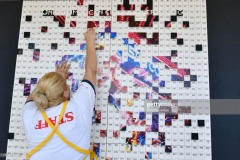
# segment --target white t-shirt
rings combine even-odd
[[[74,144],[78,146],[87,150],[90,148],[90,142],[92,119],[93,109],[95,101],[95,91],[93,86],[90,81],[84,80],[80,84],[78,89],[73,95],[69,102],[63,117],[63,119],[60,123],[58,129],[62,134],[66,138]],[[47,124],[41,114],[38,110],[36,105],[33,100],[26,103],[23,109],[22,116],[23,123],[25,132],[27,138],[28,146],[28,151],[32,150],[35,146],[42,142],[50,133],[52,130]],[[30,160],[79,160],[84,159],[85,155],[79,152],[68,146],[55,134],[51,139],[45,146],[30,157]],[[64,104],[62,103],[57,106],[46,109],[46,113],[53,123],[58,122],[60,113]]]

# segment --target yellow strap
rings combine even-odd
[[[39,150],[45,145],[46,145],[46,144],[52,137],[56,131],[64,114],[65,111],[68,103],[68,101],[65,101],[61,112],[60,117],[56,125],[53,129],[51,133],[39,144],[28,153],[27,152],[26,159],[27,160],[35,153]]]
[[[92,156],[92,158],[97,158],[96,154],[91,150],[88,150],[81,148],[78,146],[74,144],[68,140],[57,130],[56,129],[56,133],[61,140],[69,146],[77,151],[81,153],[85,154],[87,155],[83,158],[86,159],[89,154],[90,156],[90,160]],[[43,112],[41,113],[45,120],[52,129],[54,129],[54,125],[52,123],[48,118],[45,112]]]

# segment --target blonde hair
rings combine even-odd
[[[64,96],[64,91],[67,90],[68,86],[65,79],[58,73],[54,72],[50,72],[50,73],[45,74],[39,81],[36,87],[33,92],[33,98],[37,106],[40,111],[44,110],[53,106],[55,106],[62,102],[63,102],[67,99]]]

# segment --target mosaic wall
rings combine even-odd
[[[11,114],[8,138],[7,160],[24,159],[27,151],[26,139],[22,128],[21,113],[26,98],[34,88],[41,77],[46,73],[55,70],[55,66],[64,61],[71,63],[71,74],[67,81],[73,93],[78,87],[79,81],[83,78],[86,53],[86,45],[83,33],[90,27],[95,27],[97,34],[96,46],[98,59],[98,69],[96,89],[97,94],[93,122],[91,141],[94,150],[101,159],[145,159],[168,160],[211,160],[211,134],[209,108],[209,104],[204,102],[197,105],[190,100],[209,100],[209,92],[208,54],[207,33],[206,0],[77,0],[64,0],[50,1],[23,1],[23,5],[19,38]]]

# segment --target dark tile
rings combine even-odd
[[[14,133],[8,133],[8,139],[14,139]]]
[[[33,16],[27,15],[25,21],[32,21],[32,17]]]
[[[171,39],[176,39],[177,37],[177,33],[171,33]]]
[[[34,49],[35,47],[35,43],[29,43],[28,45],[28,49]]]
[[[197,81],[197,75],[190,75],[190,81]]]
[[[191,82],[189,81],[184,81],[184,87],[191,87]]]
[[[166,28],[170,28],[171,26],[171,22],[169,21],[165,21],[165,26]]]
[[[42,26],[41,28],[41,32],[45,33],[48,32],[48,27],[46,26]]]
[[[58,48],[58,44],[56,43],[51,43],[51,49],[52,49],[54,50]]]
[[[189,22],[187,21],[183,21],[183,28],[189,28]]]
[[[24,38],[30,38],[30,32],[24,32]]]
[[[173,22],[177,22],[177,16],[171,16],[171,21]]]
[[[25,84],[26,80],[26,78],[19,78],[19,84]]]
[[[194,140],[198,140],[199,136],[198,138],[198,133],[191,133],[191,139]]]
[[[202,51],[202,45],[196,45],[196,51]]]
[[[198,126],[200,127],[204,127],[205,125],[205,121],[203,120],[198,120]]]
[[[62,37],[66,38],[70,38],[70,32],[64,32],[64,36]]]
[[[183,45],[184,44],[184,40],[182,39],[177,39],[177,44],[179,45]]]
[[[189,119],[185,119],[184,122],[184,126],[191,126],[191,120]]]
[[[17,53],[18,55],[22,55],[23,53],[23,49],[19,48],[18,50],[17,48]]]

